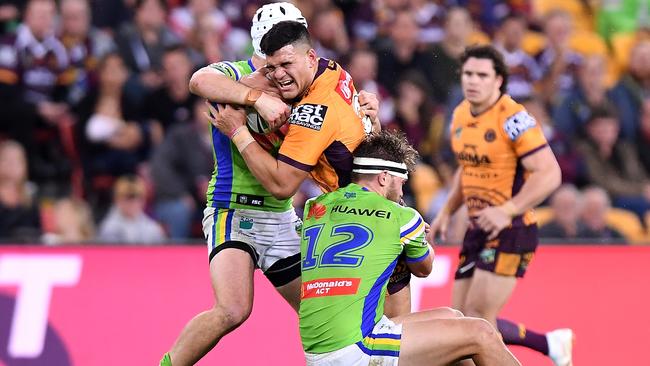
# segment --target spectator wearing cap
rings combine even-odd
[[[115,184],[113,205],[108,214],[101,222],[98,239],[103,242],[129,244],[140,243],[148,244],[159,243],[165,239],[165,235],[161,226],[144,212],[145,205],[146,191],[145,184],[141,177],[134,176],[123,176],[118,179]]]
[[[586,126],[586,137],[578,143],[577,149],[584,157],[587,169],[587,175],[590,182],[603,188],[613,198],[614,206],[634,211],[641,219],[650,207],[650,181],[637,156],[636,150],[632,144],[618,139],[620,126],[618,117],[610,110],[606,108],[595,109]]]

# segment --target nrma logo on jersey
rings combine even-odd
[[[360,282],[360,278],[330,278],[328,279],[324,279],[314,280],[303,283],[301,291],[301,295],[302,299],[328,296],[347,295],[352,295],[357,293]]]
[[[0,255],[0,291],[16,289],[16,297],[0,293],[0,365],[12,366],[17,365],[33,366],[46,365],[68,366],[72,365],[68,350],[62,338],[48,321],[49,308],[52,292],[58,287],[70,287],[77,284],[81,275],[82,259],[75,255]]]

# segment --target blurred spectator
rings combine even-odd
[[[630,59],[628,70],[621,78],[612,91],[611,99],[618,111],[622,122],[621,129],[621,134],[624,139],[633,141],[639,126],[639,120],[641,113],[641,106],[643,98],[650,96],[650,40],[642,40],[635,45],[631,50]]]
[[[184,41],[188,40],[192,31],[199,23],[206,22],[209,29],[221,34],[227,33],[230,26],[228,19],[225,15],[217,6],[218,0],[188,0],[185,6],[175,8],[170,12],[169,22],[171,29]]]
[[[346,69],[350,74],[355,84],[356,90],[364,90],[376,94],[379,100],[380,105],[379,112],[379,117],[382,125],[386,125],[393,121],[395,113],[394,102],[388,90],[382,85],[377,82],[377,58],[376,54],[369,50],[365,49],[356,49],[351,54],[349,63]]]
[[[162,71],[163,85],[154,91],[146,98],[143,110],[145,117],[153,119],[161,125],[166,132],[174,124],[180,123],[183,124],[192,121],[192,112],[194,101],[198,98],[189,92],[188,84],[193,71],[193,67],[186,48],[182,46],[172,46],[166,50],[162,57]]]
[[[79,122],[76,127],[86,179],[92,195],[97,195],[89,198],[95,207],[97,216],[100,217],[109,202],[109,190],[115,178],[122,175],[135,173],[139,164],[147,158],[151,147],[163,138],[160,126],[156,122],[146,123],[142,122],[139,106],[132,101],[124,92],[128,71],[121,58],[117,53],[109,53],[98,64],[99,88],[85,97],[78,107]]]
[[[557,128],[567,138],[573,139],[585,136],[585,125],[595,108],[598,108],[609,103],[608,99],[611,98],[611,91],[608,90],[605,84],[606,64],[604,57],[597,55],[586,57],[578,68],[578,81],[568,93],[568,94],[561,98],[559,103],[553,113],[553,119]]]
[[[397,84],[402,79],[403,75],[410,71],[417,71],[426,77],[427,83],[431,83],[431,68],[434,62],[431,54],[421,49],[418,40],[418,34],[419,30],[412,11],[400,11],[397,14],[390,28],[390,46],[376,50],[378,57],[378,80],[382,85],[386,86],[393,96],[397,93]]]
[[[96,87],[96,70],[97,62],[108,52],[113,50],[115,46],[111,38],[103,32],[91,27],[90,8],[87,0],[62,0],[61,5],[61,21],[60,38],[67,51],[69,62],[69,67],[64,74],[64,84],[69,85],[66,101],[71,105],[76,105],[88,94],[91,89]]]
[[[45,244],[52,245],[88,243],[95,239],[95,226],[91,209],[86,202],[78,198],[64,198],[56,201],[53,212],[54,226],[54,230],[44,234],[42,240]]]
[[[34,195],[34,189],[27,180],[27,160],[24,148],[17,142],[10,140],[0,141],[0,241],[7,242],[19,242],[34,241],[39,238],[41,229],[39,212]]]
[[[582,196],[575,186],[568,184],[564,184],[555,191],[550,200],[550,204],[553,214],[553,219],[539,229],[539,235],[541,238],[560,239],[573,239],[578,238],[580,234],[584,229],[583,224],[580,220],[580,216],[582,212]]]
[[[68,116],[68,106],[61,102],[65,93],[65,87],[59,83],[61,74],[67,67],[68,61],[65,49],[54,34],[54,20],[57,11],[54,0],[31,0],[26,4],[24,20],[15,33],[0,40],[0,107],[4,117],[0,127],[0,131],[19,141],[29,154],[30,176],[38,183],[64,182],[69,179],[70,167],[59,140],[58,127]]]
[[[496,47],[502,52],[505,62],[509,69],[507,92],[512,98],[518,101],[531,97],[534,91],[534,83],[541,78],[541,72],[536,61],[522,49],[522,43],[524,34],[527,28],[526,19],[518,15],[512,15],[505,18],[499,29],[495,38]]]
[[[640,122],[639,131],[636,138],[636,146],[638,151],[638,155],[641,162],[646,172],[650,172],[650,97],[643,100],[642,113],[640,118]]]
[[[314,47],[320,57],[337,60],[343,55],[348,55],[350,48],[350,43],[345,26],[343,15],[340,10],[332,6],[317,13],[309,24],[310,33],[314,42]]]
[[[10,33],[14,31],[18,24],[19,20],[20,11],[19,7],[25,1],[19,0],[4,0],[0,6],[0,36],[6,33]]]
[[[555,155],[562,171],[562,182],[581,186],[587,183],[586,168],[584,160],[576,150],[573,141],[567,138],[556,126],[558,122],[557,120],[551,120],[540,98],[535,97],[522,102],[526,109],[535,119],[540,125],[551,149]]]
[[[587,167],[587,172],[590,182],[604,188],[614,200],[614,206],[624,208],[634,212],[641,218],[650,207],[650,182],[639,161],[634,146],[624,141],[617,142],[619,131],[619,122],[617,117],[610,111],[606,109],[597,109],[589,119],[586,127],[587,137],[578,144],[578,149],[584,157]]]
[[[241,59],[245,57],[250,41],[248,32],[232,27],[225,13],[218,8],[219,2],[215,0],[189,0],[186,6],[173,9],[170,16],[170,25],[172,30],[192,49],[200,52],[202,59],[193,54],[192,61],[196,64],[212,63],[226,59]]]
[[[438,103],[443,104],[447,103],[450,94],[453,87],[459,84],[459,68],[460,70],[459,58],[467,45],[472,31],[473,25],[469,14],[466,9],[458,7],[453,7],[447,12],[444,24],[444,36],[441,42],[436,44],[432,48],[433,62],[431,72],[432,91],[435,99]]]
[[[607,214],[611,207],[611,203],[606,191],[599,187],[588,187],[583,192],[583,200],[581,216],[584,225],[583,229],[579,233],[579,237],[587,239],[599,239],[608,243],[625,243],[623,235],[614,229],[608,226],[606,218]]]
[[[98,239],[104,242],[129,244],[142,243],[150,244],[162,242],[165,238],[163,230],[159,224],[152,219],[144,212],[146,192],[144,181],[140,178],[136,176],[124,176],[119,178],[115,184],[113,205],[110,210],[106,218],[101,222],[99,232]]]
[[[395,123],[399,129],[405,133],[409,141],[415,148],[419,150],[423,141],[425,140],[433,119],[433,106],[429,98],[428,86],[427,86],[423,76],[417,72],[410,72],[402,76],[397,86],[397,95],[395,101]]]
[[[118,29],[120,25],[127,21],[130,21],[132,17],[132,11],[133,0],[93,0],[90,1],[93,25],[105,31],[111,31]]]
[[[143,86],[146,90],[133,90],[137,94],[143,94],[147,91],[161,86],[162,80],[157,72],[161,66],[161,60],[164,49],[180,42],[179,40],[166,25],[165,20],[167,10],[165,0],[135,0],[135,6],[134,23],[125,23],[119,30],[115,40],[119,51],[129,69],[139,77],[133,88]]]
[[[445,21],[445,16],[446,10],[444,5],[437,1],[425,0],[410,0],[411,6],[414,12],[416,21],[420,29],[419,42],[422,43],[434,43],[442,40],[445,32],[443,25]]]
[[[481,29],[488,34],[494,34],[502,23],[505,18],[513,14],[520,14],[522,17],[530,11],[527,1],[495,0],[455,0],[450,2],[456,5],[468,9],[473,19],[480,24]]]
[[[209,128],[203,114],[208,111],[203,101],[198,99],[194,102],[191,122],[176,125],[172,128],[153,154],[151,165],[151,172],[153,180],[155,197],[155,216],[167,229],[171,238],[182,238],[190,236],[192,221],[201,216],[201,210],[205,205],[207,186],[210,173],[213,169],[212,142]]]
[[[554,10],[547,14],[544,21],[544,33],[547,38],[547,45],[536,57],[542,71],[543,77],[541,81],[542,93],[546,96],[548,104],[553,104],[558,103],[556,99],[559,94],[568,92],[576,83],[578,66],[580,65],[582,57],[570,48],[569,42],[573,32],[573,28],[572,19],[569,14],[561,10]]]

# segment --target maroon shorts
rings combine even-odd
[[[499,275],[523,277],[538,245],[537,224],[532,225],[507,228],[501,231],[496,239],[487,242],[487,233],[480,229],[469,229],[464,237],[463,246],[459,257],[459,265],[454,279],[471,278],[476,267]]]

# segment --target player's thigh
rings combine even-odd
[[[466,301],[467,293],[470,287],[472,281],[471,278],[464,278],[455,280],[453,285],[452,292],[452,298],[451,305],[452,307],[461,311],[464,311],[465,301]]]
[[[442,307],[424,311],[416,312],[392,318],[390,320],[397,324],[403,324],[409,322],[418,322],[431,320],[436,319],[448,319],[459,318],[463,316],[461,312],[452,308],[448,307]]]
[[[448,365],[454,362],[479,352],[480,343],[492,338],[497,337],[496,332],[488,323],[481,319],[473,318],[456,318],[452,319],[435,319],[418,322],[408,322],[403,324],[399,360],[399,366],[421,366]]]
[[[386,298],[385,303],[384,310],[384,314],[390,319],[397,317],[403,316],[411,313],[411,293],[410,284],[408,284],[404,287],[403,287],[396,292],[391,294],[389,293]]]
[[[254,272],[255,268],[252,257],[247,251],[233,247],[229,247],[218,252],[212,259],[210,263],[210,270],[211,280],[217,302],[222,307],[231,307],[250,311],[252,306],[254,286]]]
[[[242,241],[234,240],[232,227],[235,215],[235,210],[207,208],[204,212],[203,229],[207,244],[211,281],[218,303],[222,306],[237,306],[248,308],[252,306],[253,290],[253,276],[256,265],[257,253],[250,245]]]
[[[480,269],[476,269],[473,276],[470,287],[465,300],[465,312],[467,316],[483,316],[492,321],[507,302],[515,288],[517,279],[513,276],[506,276],[500,275]]]

